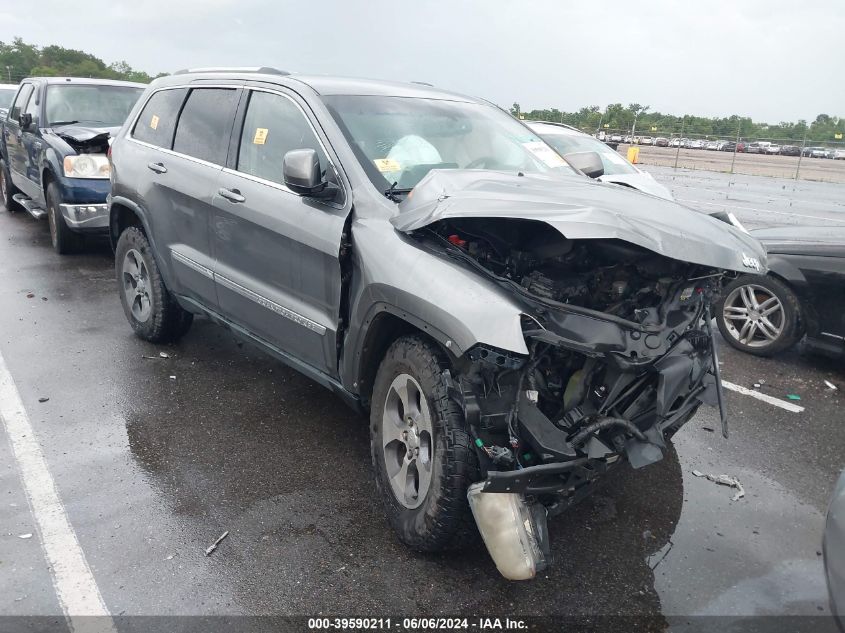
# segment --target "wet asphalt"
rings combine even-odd
[[[824,511],[836,477],[845,464],[845,366],[795,350],[776,359],[757,359],[721,345],[724,379],[781,398],[797,393],[806,411],[795,414],[731,391],[726,393],[731,420],[731,439],[722,439],[715,411],[705,408],[675,436],[675,447],[661,463],[634,472],[626,465],[612,473],[598,493],[550,524],[554,565],[530,583],[503,581],[482,546],[449,555],[418,555],[401,546],[389,528],[372,482],[366,424],[334,395],[256,350],[238,344],[223,329],[198,318],[185,339],[173,346],[153,346],[134,337],[121,311],[109,247],[96,245],[83,255],[59,257],[50,247],[46,223],[0,211],[0,350],[16,383],[68,516],[110,613],[117,615],[521,615],[780,615],[817,615],[829,613],[820,553]],[[53,615],[62,613],[7,438],[0,440],[0,615]],[[760,195],[740,215],[758,225],[801,221],[785,213],[802,207],[822,221],[844,222],[842,186],[803,182],[790,194],[776,179],[750,178],[743,195]],[[723,203],[720,175],[649,169],[679,196],[710,204]],[[732,502],[733,490],[691,475],[693,470],[738,477],[747,497]],[[210,557],[203,552],[225,530],[230,533]]]

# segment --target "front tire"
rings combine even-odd
[[[6,209],[10,213],[14,213],[18,210],[17,205],[13,199],[13,195],[19,191],[13,184],[8,166],[4,160],[0,158],[0,197]]]
[[[145,340],[155,343],[172,342],[182,337],[189,329],[193,319],[193,314],[183,309],[165,286],[147,238],[141,229],[133,226],[123,231],[116,245],[115,258],[116,271],[121,301],[125,315],[137,336]]]
[[[726,341],[740,351],[760,356],[771,356],[792,347],[804,334],[801,318],[801,310],[798,298],[792,290],[777,278],[766,276],[743,275],[726,286],[722,298],[716,306],[717,325]]]
[[[406,336],[395,341],[388,350],[377,372],[372,395],[370,421],[372,458],[377,488],[383,500],[389,522],[403,543],[413,550],[429,552],[460,548],[476,537],[477,533],[467,500],[467,488],[477,477],[476,455],[460,409],[449,397],[441,375],[450,366],[444,355],[432,344],[418,336]]]
[[[79,252],[84,247],[84,237],[70,229],[67,225],[59,207],[60,195],[58,186],[54,181],[47,186],[46,197],[48,219],[52,245],[57,254],[64,255]]]

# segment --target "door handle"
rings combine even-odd
[[[149,169],[159,174],[163,174],[167,172],[167,168],[161,163],[149,163],[147,166]]]
[[[218,191],[219,195],[228,200],[235,203],[241,203],[245,201],[245,197],[241,195],[239,190],[233,189],[220,188]]]

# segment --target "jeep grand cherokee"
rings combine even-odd
[[[627,459],[635,469],[662,459],[668,439],[704,404],[722,405],[709,311],[724,275],[733,271],[765,273],[765,253],[754,239],[722,222],[666,200],[589,179],[602,169],[598,156],[580,156],[576,171],[524,124],[487,102],[421,85],[292,75],[270,69],[182,72],[152,82],[112,145],[110,220],[120,298],[131,327],[145,341],[164,342],[185,335],[195,314],[206,315],[327,387],[368,415],[376,485],[398,538],[416,551],[442,550],[481,536],[501,572],[510,579],[529,579],[548,562],[546,519],[582,499],[609,468]]]

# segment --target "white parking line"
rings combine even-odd
[[[0,415],[10,442],[32,513],[36,521],[45,558],[49,564],[57,597],[72,630],[114,632],[115,628],[110,617],[74,622],[75,618],[83,616],[110,616],[67,515],[13,379],[3,358],[0,353]]]
[[[794,413],[800,413],[804,411],[804,407],[785,401],[773,397],[763,393],[722,380],[722,384],[724,388],[752,397],[772,405]]]

